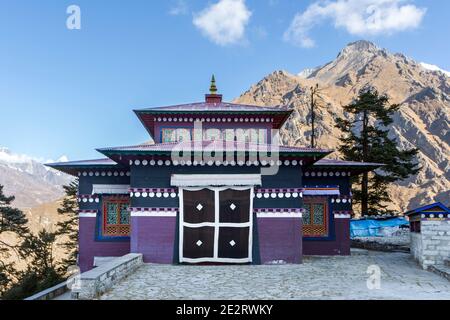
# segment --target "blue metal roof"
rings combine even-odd
[[[444,213],[450,214],[450,209],[440,202],[439,202],[432,204],[428,205],[406,212],[405,215],[409,215],[421,213],[427,213],[423,211],[425,211],[431,209],[435,207],[439,207]],[[434,212],[429,212],[432,213]]]

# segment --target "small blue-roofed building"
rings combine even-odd
[[[425,269],[438,265],[445,265],[450,259],[450,209],[442,203],[439,202],[425,206],[406,212],[405,215],[409,218],[411,235],[411,253],[421,266]]]

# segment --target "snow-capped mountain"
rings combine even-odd
[[[20,208],[28,208],[59,199],[63,196],[63,190],[62,186],[69,183],[72,179],[70,176],[46,167],[43,163],[48,162],[54,162],[51,160],[36,159],[27,155],[14,153],[4,147],[0,147],[0,184],[4,186],[4,192],[8,195],[14,195],[16,198],[13,205]],[[67,157],[63,156],[56,161],[67,161]]]
[[[306,69],[305,69],[299,73],[298,74],[297,76],[301,78],[306,79],[310,77],[313,73],[319,69],[320,68],[308,68]]]
[[[429,64],[423,62],[419,64],[427,70],[432,71],[436,71],[441,72],[450,77],[450,71],[448,71],[444,70],[439,67],[435,65]]]

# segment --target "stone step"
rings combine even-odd
[[[435,266],[429,266],[429,270],[445,278],[449,281],[450,281],[450,266],[444,265],[439,265]]]

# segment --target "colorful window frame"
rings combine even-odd
[[[171,143],[187,141],[192,141],[195,133],[197,139],[200,138],[204,140],[216,140],[237,141],[249,143],[249,142],[253,143],[266,144],[268,141],[268,128],[206,128],[201,131],[203,132],[195,132],[193,128],[173,127],[165,127],[160,129],[160,139],[161,143]]]
[[[203,130],[203,140],[215,140],[236,141],[249,143],[249,142],[257,144],[266,144],[268,140],[267,135],[269,131],[265,128],[250,128],[246,129],[242,128],[226,128],[222,129],[216,128],[208,128]]]
[[[130,222],[130,212],[129,210],[130,202],[129,198],[125,197],[116,197],[113,196],[109,197],[104,197],[102,204],[102,237],[129,237],[131,229]]]
[[[305,211],[302,219],[303,224],[302,228],[304,237],[317,238],[329,237],[329,206],[327,197],[304,197],[304,207]]]

